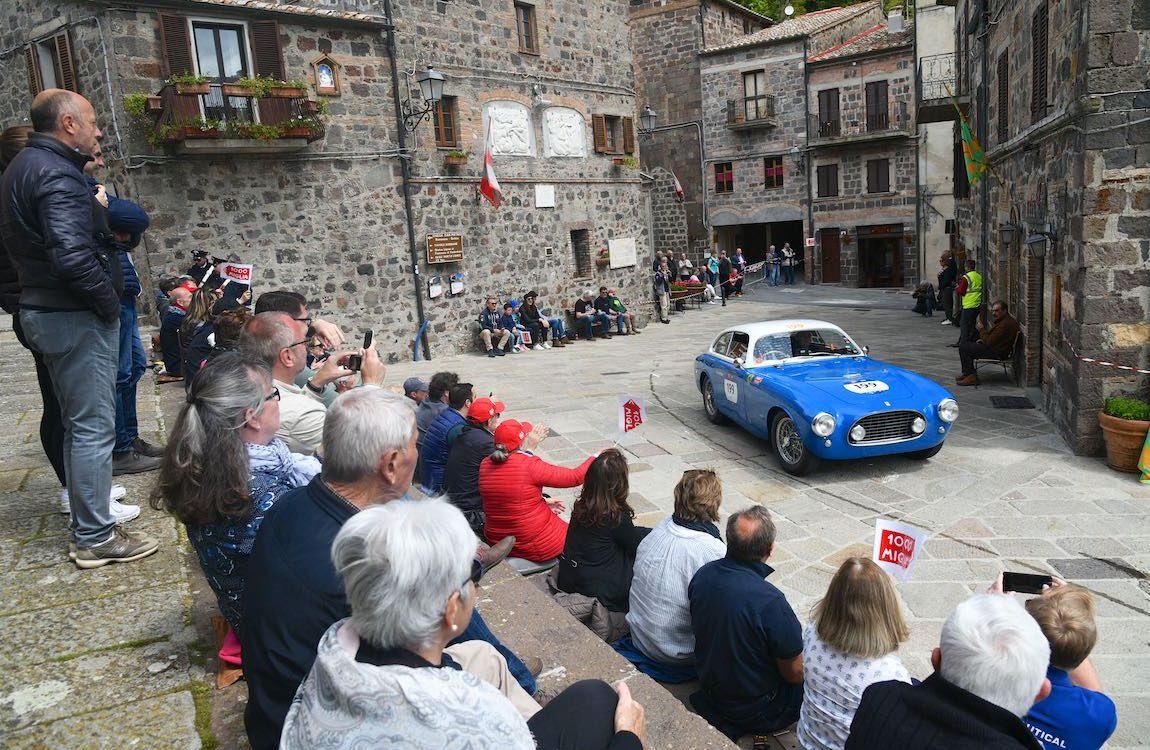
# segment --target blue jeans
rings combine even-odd
[[[779,272],[780,268],[778,264],[771,263],[770,266],[770,286],[778,286],[779,282]]]
[[[593,328],[596,323],[601,324],[601,331],[605,334],[610,334],[610,320],[608,316],[601,312],[590,315],[586,315],[578,319],[578,323],[586,339],[592,338],[593,334]]]
[[[784,275],[785,279],[785,283],[789,285],[793,285],[795,280],[794,265],[790,266],[787,266],[783,268]]]
[[[454,639],[451,643],[456,643],[471,640],[482,640],[492,645],[506,660],[509,671],[518,684],[530,695],[534,695],[538,689],[534,678],[521,660],[503,644],[498,639],[483,620],[478,610],[474,610],[469,624],[458,638]]]
[[[558,340],[566,337],[565,326],[562,318],[557,317],[547,318],[549,324],[553,340]]]
[[[135,439],[139,437],[137,410],[137,386],[147,367],[146,357],[140,337],[135,300],[121,300],[121,308],[119,338],[119,353],[116,386],[116,413],[115,424],[116,440],[114,451],[118,453],[132,451]]]
[[[20,312],[23,329],[28,341],[43,357],[59,402],[65,431],[63,456],[70,500],[72,536],[79,547],[85,548],[109,539],[115,525],[110,512],[109,499],[112,481],[112,453],[115,442],[116,384],[119,336],[119,320],[107,324],[90,311],[41,311],[24,308]]]

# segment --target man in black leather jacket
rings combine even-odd
[[[82,172],[102,138],[91,103],[75,93],[51,88],[35,96],[30,113],[34,134],[5,170],[0,191],[0,235],[20,278],[20,320],[30,344],[44,357],[61,407],[65,428],[64,460],[71,508],[75,563],[82,569],[135,560],[156,552],[157,541],[116,525],[111,514],[112,452],[115,441],[115,393],[119,340],[120,291],[114,282],[119,261],[94,234],[92,196]]]

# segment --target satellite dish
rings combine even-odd
[[[794,9],[793,5],[789,4],[784,7],[784,13],[788,18],[794,14]]]

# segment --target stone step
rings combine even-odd
[[[634,698],[644,706],[647,726],[646,748],[718,749],[733,750],[737,747],[700,717],[687,709],[683,702],[657,682],[643,674],[557,604],[531,580],[520,575],[504,562],[492,570],[484,578],[478,606],[485,620],[511,650],[520,655],[541,657],[544,662],[543,672],[537,681],[540,688],[556,691],[582,679],[597,678],[612,683],[625,679]],[[749,749],[750,737],[743,739]]]

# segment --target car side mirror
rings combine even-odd
[[[742,358],[735,358],[734,364],[737,369],[742,369],[744,366],[744,362]]]
[[[869,356],[869,352],[870,352],[869,346],[864,346],[862,347],[862,351],[864,355]]]

